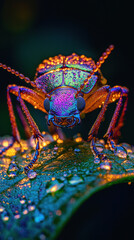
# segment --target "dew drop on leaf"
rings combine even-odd
[[[35,206],[33,202],[30,201],[29,205],[28,203],[28,210],[30,211],[34,211],[35,210]]]
[[[22,204],[25,204],[25,199],[20,199],[20,203]]]
[[[68,177],[68,182],[72,185],[76,185],[84,181],[82,177],[77,175],[73,175]]]
[[[127,156],[127,152],[125,148],[121,146],[116,146],[114,150],[114,155],[119,157],[122,158],[126,158]]]
[[[42,240],[46,240],[46,236],[44,234],[40,234],[39,239]]]
[[[23,215],[29,214],[28,213],[28,209],[26,208],[22,211]]]
[[[126,149],[127,153],[132,153],[132,148],[130,144],[126,143],[122,143],[121,146]]]
[[[38,209],[36,209],[34,215],[34,220],[37,224],[38,223],[44,220],[45,217],[44,216]]]
[[[59,190],[64,186],[64,183],[58,180],[51,180],[53,181],[47,182],[46,187],[46,192],[49,193],[57,192]]]
[[[104,150],[104,145],[98,141],[98,142],[95,143],[95,145],[98,151],[101,152]]]
[[[12,178],[16,177],[17,173],[16,175],[16,172],[9,172],[8,175],[8,177]]]
[[[1,213],[6,209],[4,207],[0,205],[0,213]]]
[[[79,148],[75,148],[74,151],[75,153],[79,153],[81,150]]]
[[[134,158],[134,154],[132,153],[133,154],[129,153],[128,156],[129,158],[133,160]]]
[[[36,178],[37,174],[34,170],[29,170],[27,174],[27,175],[29,179],[33,179]]]
[[[96,164],[100,163],[100,159],[97,157],[94,158],[94,163]]]
[[[18,219],[22,216],[18,213],[14,215],[15,220],[16,219]]]
[[[8,169],[7,172],[8,177],[14,178],[17,174],[19,169],[14,161],[13,160],[10,164]]]
[[[106,161],[104,163],[103,161],[100,165],[100,168],[106,170],[111,170],[112,165],[111,164],[110,162]]]
[[[1,215],[2,220],[6,222],[7,221],[9,220],[9,214],[5,211],[3,211]]]

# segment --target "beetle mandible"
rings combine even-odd
[[[72,127],[79,123],[80,123],[80,113],[88,113],[102,106],[99,114],[89,133],[88,139],[91,143],[91,149],[95,157],[97,157],[101,160],[106,160],[107,156],[99,152],[96,147],[95,143],[100,125],[102,121],[107,108],[108,104],[118,100],[113,116],[105,136],[107,138],[107,142],[111,150],[114,150],[116,146],[115,141],[119,134],[119,131],[123,124],[124,115],[127,108],[128,96],[128,89],[125,87],[117,86],[111,87],[106,84],[106,80],[101,73],[100,68],[102,64],[114,48],[114,46],[110,45],[96,63],[91,59],[83,55],[80,56],[74,53],[68,56],[59,55],[43,61],[38,67],[36,72],[34,81],[32,81],[27,77],[4,64],[0,63],[0,67],[17,76],[32,86],[32,89],[26,87],[14,85],[9,85],[7,88],[7,101],[12,130],[13,140],[9,146],[2,149],[0,153],[1,155],[12,146],[16,142],[20,143],[20,135],[17,126],[10,94],[16,95],[23,112],[27,119],[33,136],[37,141],[35,154],[31,162],[24,168],[25,172],[29,171],[29,170],[38,159],[40,150],[39,141],[43,137],[35,122],[31,116],[28,109],[25,104],[24,100],[28,102],[38,109],[48,114],[48,125],[52,123],[55,127]]]

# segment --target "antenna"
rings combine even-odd
[[[114,49],[114,45],[110,45],[102,55],[99,59],[95,65],[95,67],[94,65],[92,70],[91,70],[89,75],[88,78],[85,79],[83,85],[82,83],[79,89],[76,94],[76,96],[77,98],[79,94],[84,87],[89,81],[94,73],[98,71],[98,70],[108,57],[113,49]]]
[[[15,70],[10,67],[9,67],[5,64],[0,63],[0,67],[3,69],[4,69],[14,75],[20,78],[21,79],[23,79],[26,83],[30,83],[31,85],[31,86],[35,87],[36,85],[32,80],[31,82],[30,78],[26,77],[22,74]]]

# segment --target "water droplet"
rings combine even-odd
[[[34,220],[37,224],[38,223],[44,220],[45,218],[43,214],[37,209],[36,208],[34,215]]]
[[[9,174],[8,172],[8,177],[13,178],[17,175],[16,172],[10,172]]]
[[[7,221],[9,220],[9,214],[5,211],[3,211],[1,215],[2,220],[6,222]]]
[[[67,173],[64,173],[63,176],[66,177],[67,177]]]
[[[57,192],[59,190],[64,186],[64,183],[58,180],[52,180],[54,181],[47,182],[46,187],[46,192],[49,193]]]
[[[25,204],[25,199],[20,199],[20,203],[22,204]]]
[[[59,149],[58,148],[56,145],[54,148],[55,151]]]
[[[61,176],[60,179],[63,183],[65,180],[66,180],[64,176]]]
[[[121,146],[120,147],[119,145],[115,147],[114,151],[114,155],[119,157],[122,158],[126,158],[127,156],[127,152],[125,148]]]
[[[20,198],[20,202],[22,205],[25,204],[26,200],[25,196],[24,195]]]
[[[53,154],[56,155],[58,153],[55,151],[53,151]]]
[[[22,216],[18,213],[14,215],[15,220],[16,219],[18,219]]]
[[[98,142],[95,143],[95,145],[98,151],[101,152],[104,150],[104,145],[98,141]]]
[[[57,217],[58,216],[61,216],[62,214],[62,212],[59,208],[56,212]]]
[[[23,214],[24,215],[28,214],[28,209],[26,207],[25,210],[24,208],[22,212]]]
[[[1,213],[6,209],[4,207],[0,205],[0,213]]]
[[[8,171],[14,171],[18,170],[18,168],[15,162],[13,160],[9,166]]]
[[[81,150],[79,148],[75,148],[74,151],[75,153],[79,153]]]
[[[10,164],[8,169],[7,172],[8,177],[14,178],[17,174],[19,169],[14,161],[13,160]]]
[[[76,136],[75,134],[73,138],[75,140],[73,141],[80,142],[82,141],[82,138],[79,132]]]
[[[123,143],[119,145],[126,149],[127,153],[132,153],[132,149],[131,145],[130,145],[127,143]]]
[[[106,161],[105,161],[100,164],[100,168],[106,170],[111,170],[112,164],[110,162]]]
[[[134,159],[134,154],[133,153],[131,154],[132,153],[128,154],[128,155],[130,159]]]
[[[35,209],[35,205],[32,203],[31,202],[28,206],[28,210],[30,211],[34,211]]]
[[[100,159],[97,157],[94,158],[94,163],[96,164],[100,163]]]
[[[36,178],[37,174],[34,170],[29,170],[27,174],[27,175],[29,179],[33,179]]]
[[[44,234],[40,234],[39,239],[42,240],[46,240],[46,236]]]
[[[86,175],[90,174],[90,171],[88,170],[87,169],[85,173]]]
[[[100,144],[101,143],[103,145],[105,145],[105,143],[104,139],[100,139],[98,140]]]
[[[71,185],[75,185],[80,183],[84,181],[82,177],[75,174],[73,177],[73,175],[68,177],[68,181]]]

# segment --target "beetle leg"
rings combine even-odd
[[[127,108],[128,98],[128,89],[126,88],[121,87],[120,90],[121,91],[121,95],[118,102],[114,113],[111,121],[107,131],[105,135],[106,138],[107,136],[107,141],[109,146],[111,150],[114,150],[116,146],[115,141],[113,140],[115,140],[119,137],[120,133],[120,129],[123,125],[124,116]],[[121,111],[120,117],[118,117],[122,106],[122,104],[123,106],[122,113]],[[123,104],[123,96],[124,98],[125,96],[125,100],[124,105]]]
[[[33,133],[34,138],[37,139],[36,148],[35,154],[34,157],[30,163],[24,168],[25,172],[26,172],[31,168],[33,167],[33,163],[34,165],[37,160],[39,156],[39,149],[40,151],[39,144],[39,138],[43,139],[41,138],[43,138],[42,135],[39,130],[36,124],[30,114],[29,111],[26,106],[22,98],[21,97],[21,89],[19,89],[18,95],[18,99],[19,101],[23,111],[26,116],[27,119],[29,123],[31,129]]]
[[[13,138],[13,142],[7,147],[2,150],[1,150],[0,154],[4,152],[11,147],[14,143],[16,141],[20,143],[20,137],[16,122],[15,115],[14,116],[13,106],[11,100],[10,93],[15,94],[18,98],[18,100],[23,111],[26,117],[32,131],[34,137],[37,141],[36,145],[36,149],[35,154],[33,159],[25,169],[25,171],[28,171],[33,165],[37,160],[39,155],[39,138],[42,138],[42,136],[36,124],[30,114],[23,100],[24,99],[30,103],[34,106],[37,105],[37,108],[41,110],[43,109],[44,96],[35,91],[24,87],[20,87],[15,85],[9,85],[7,89],[7,101],[8,105],[9,113],[12,129]],[[31,97],[31,98],[29,97],[30,95]]]
[[[31,169],[38,159],[39,155],[39,149],[40,151],[39,144],[39,140],[37,137],[36,149],[35,154],[32,160],[31,161],[24,169],[26,173],[30,170],[28,169]]]
[[[41,137],[42,139],[42,135],[39,130],[36,124],[30,114],[29,111],[26,106],[22,98],[21,97],[21,89],[19,89],[18,95],[18,99],[20,103],[22,109],[28,121],[33,134],[34,138],[38,138]]]
[[[89,133],[88,141],[91,141],[91,147],[93,154],[103,160],[104,159],[106,159],[106,156],[102,154],[99,153],[95,146],[94,140],[97,136],[100,125],[102,121],[107,108],[108,104],[118,99],[119,99],[113,116],[106,134],[105,133],[105,137],[107,137],[110,149],[114,150],[115,146],[116,146],[114,141],[113,139],[118,135],[119,131],[123,124],[123,120],[127,106],[128,97],[127,99],[128,91],[128,89],[124,87],[116,86],[110,89],[109,88],[109,92],[107,95],[106,99],[102,108],[94,124]],[[119,114],[123,103],[123,97],[127,97],[126,98],[121,115],[120,116],[118,121],[118,118]],[[115,127],[116,123],[118,125]]]
[[[4,151],[5,152],[14,145],[15,141],[14,137],[12,141],[7,147],[6,147],[0,150],[0,156],[3,155]]]
[[[93,137],[96,137],[101,123],[105,113],[107,109],[107,105],[108,106],[111,93],[110,89],[109,92],[107,96],[103,106],[97,118],[90,131],[89,134],[88,140],[90,141]]]
[[[11,147],[12,147],[16,140],[19,144],[20,142],[20,136],[17,126],[14,112],[13,107],[11,100],[10,93],[10,85],[7,89],[7,100],[9,115],[12,129],[12,133],[13,139],[12,143],[7,147],[3,148],[0,152],[0,156],[1,155],[5,152]]]
[[[91,140],[90,146],[93,154],[95,158],[100,158],[98,159],[105,161],[103,160],[107,160],[107,156],[104,154],[103,154],[97,150],[96,145],[95,147],[95,142],[96,138],[94,136]]]
[[[21,120],[24,131],[27,138],[28,139],[30,139],[32,135],[31,132],[31,130],[24,115],[23,114],[22,110],[19,104],[19,101],[17,104],[17,110],[20,120]]]

